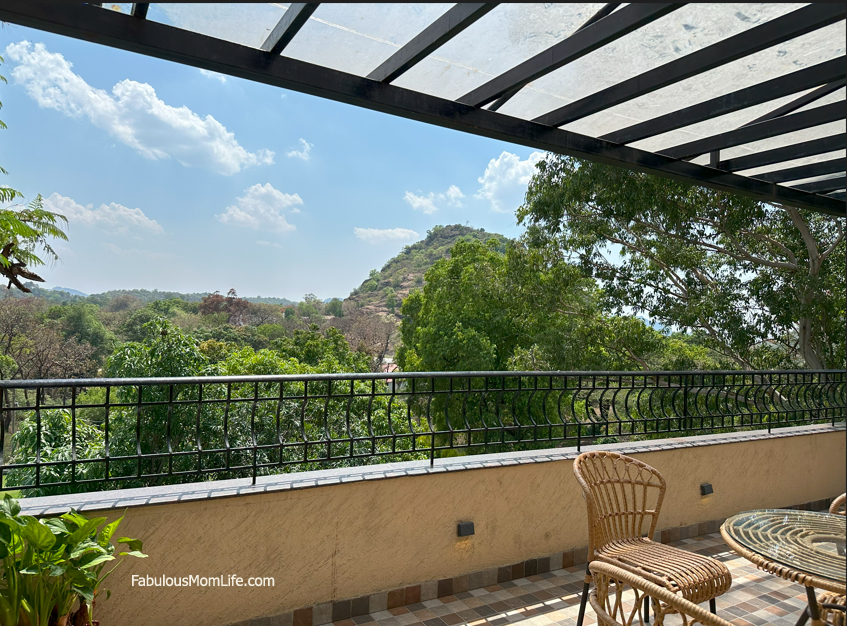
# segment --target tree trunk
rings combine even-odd
[[[801,318],[798,323],[799,329],[799,350],[809,368],[815,370],[826,369],[824,362],[814,349],[812,345],[812,322],[810,318]]]

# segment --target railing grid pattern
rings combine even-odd
[[[0,473],[3,487],[35,495],[241,477],[342,466],[499,451],[544,448],[628,439],[643,439],[844,421],[845,415],[845,371],[690,371],[686,372],[462,372],[179,378],[0,381]]]

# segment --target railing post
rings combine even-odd
[[[683,388],[683,422],[685,425],[685,430],[690,430],[691,425],[688,404],[689,379],[687,374],[683,374],[684,385]]]
[[[8,390],[4,389],[0,391],[0,490],[4,485],[4,475],[3,468],[5,461],[4,448],[5,450],[5,435],[7,426],[7,422],[4,409],[5,409],[4,401]],[[10,413],[8,422],[11,426],[11,415]]]

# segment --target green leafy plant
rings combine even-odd
[[[7,494],[0,504],[0,557],[2,564],[0,583],[0,626],[49,626],[92,625],[94,607],[103,582],[126,556],[144,558],[141,540],[124,537],[117,538],[117,543],[127,545],[126,551],[119,551],[112,541],[123,517],[110,523],[103,517],[89,519],[72,509],[61,516],[41,519],[21,514],[19,503]]]

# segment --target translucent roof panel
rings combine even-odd
[[[393,83],[398,86],[453,100],[568,37],[603,7],[602,3],[577,4],[573,3],[541,3],[513,4],[499,5],[484,17],[451,40]]]
[[[282,17],[289,5],[261,3],[156,3],[151,5],[148,18],[155,21],[160,21],[169,25],[254,48],[260,48],[274,27]]]
[[[782,170],[794,167],[841,158],[847,157],[847,149],[846,149],[831,152],[787,161],[762,167],[749,169],[740,173],[746,176],[755,176],[763,173]]]
[[[739,4],[692,3],[685,6],[531,83],[501,109],[503,113],[526,119],[531,119],[692,53],[799,8],[804,5],[785,3]],[[678,101],[675,106],[668,103],[651,111],[650,118],[678,107]],[[584,123],[567,129],[593,135]],[[640,120],[633,118],[620,120],[618,128]]]
[[[787,133],[771,138],[738,146],[721,151],[721,159],[724,160],[772,149],[782,146],[804,142],[840,133],[847,131],[847,123],[843,120],[817,126],[797,132]]]
[[[631,146],[641,149],[658,152],[668,148],[725,132],[744,126],[786,104],[813,90],[807,90],[802,92],[781,98],[759,105],[738,111],[647,138],[630,144]]]
[[[798,180],[791,181],[783,183],[777,183],[785,186],[795,186],[808,183],[815,182],[820,182],[828,180],[833,180],[843,178],[843,174],[839,174],[837,175],[829,175],[811,178],[807,178]],[[845,189],[845,186],[841,184],[841,189]]]
[[[449,9],[452,4],[321,4],[315,12],[284,51],[284,55],[361,76],[366,76]]]
[[[840,22],[732,62],[622,104],[613,107],[565,126],[569,130],[599,136],[689,106],[813,66],[845,55],[845,42],[847,35],[844,22]],[[642,149],[653,150],[714,134],[733,128],[734,119],[728,116],[714,119],[679,131],[690,136],[679,136],[677,141],[668,143],[667,138],[656,138],[656,142],[638,144]],[[769,104],[746,109],[737,116],[739,120],[746,116],[738,125],[742,125],[800,96],[802,91]]]

